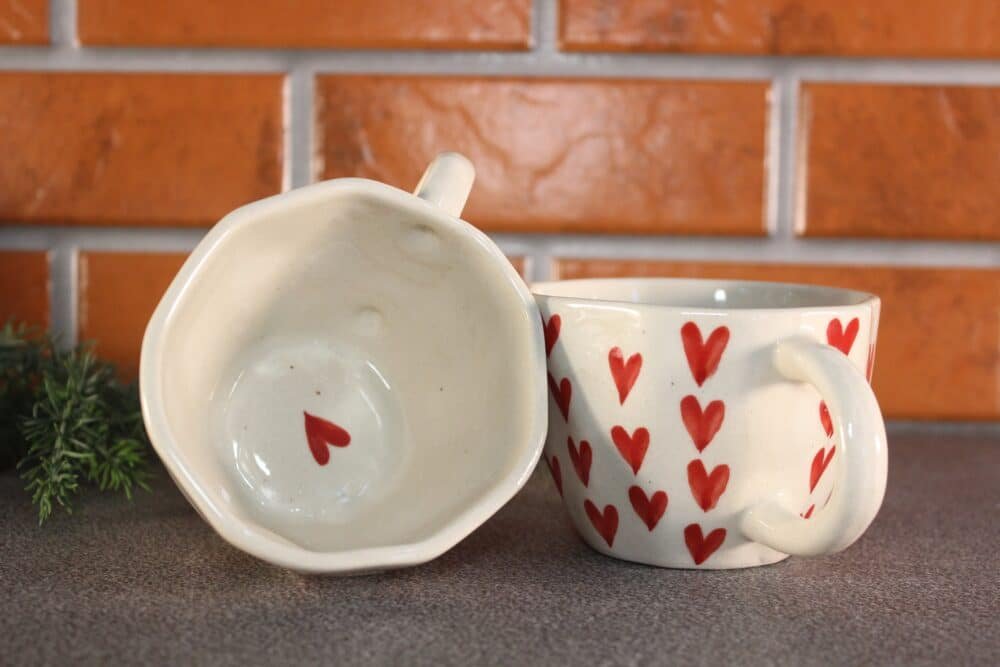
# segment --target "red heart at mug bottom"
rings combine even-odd
[[[614,539],[616,534],[619,520],[617,509],[612,505],[606,505],[602,514],[594,504],[588,499],[584,503],[584,508],[591,523],[597,532],[602,536],[609,548],[613,546]]]
[[[696,565],[701,565],[724,543],[726,536],[726,528],[716,528],[705,537],[699,524],[690,524],[684,530],[685,543]]]
[[[635,512],[652,532],[667,509],[668,499],[666,492],[660,490],[653,493],[652,497],[648,497],[643,489],[636,484],[629,488],[629,498]]]

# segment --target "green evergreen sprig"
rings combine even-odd
[[[123,492],[130,500],[135,488],[148,489],[149,466],[149,443],[144,431],[136,388],[119,382],[112,364],[97,359],[89,345],[82,345],[70,350],[59,349],[52,338],[26,326],[7,323],[0,331],[0,469],[16,466],[39,513],[39,522],[43,524],[57,506],[71,513],[71,499],[83,483],[95,485],[102,491]]]

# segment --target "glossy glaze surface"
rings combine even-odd
[[[538,458],[545,429],[542,341],[535,305],[511,265],[486,237],[428,203],[382,184],[353,179],[320,184],[240,209],[219,223],[189,258],[153,316],[143,344],[141,375],[144,415],[155,447],[179,485],[209,523],[228,541],[269,562],[308,572],[356,572],[425,562],[451,547],[499,508],[523,484]]]
[[[578,280],[533,285],[546,327],[550,392],[549,434],[545,454],[569,514],[581,536],[599,552],[625,559],[667,567],[724,569],[774,563],[789,554],[810,555],[838,551],[854,542],[874,518],[884,493],[886,452],[883,420],[865,378],[874,350],[879,310],[878,299],[859,292],[804,286],[726,281],[624,280]]]

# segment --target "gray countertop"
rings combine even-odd
[[[609,559],[586,548],[570,528],[546,470],[539,470],[522,493],[468,539],[436,561],[413,569],[355,578],[310,578],[277,569],[236,551],[213,534],[160,471],[152,494],[142,494],[132,503],[92,494],[80,499],[73,517],[58,516],[40,530],[15,476],[0,475],[0,663],[209,663],[262,664],[317,662],[328,664],[779,664],[798,665],[859,664],[999,665],[1000,657],[1000,436],[907,430],[890,432],[890,484],[882,511],[868,533],[845,553],[816,559],[793,558],[776,565],[748,570],[691,572],[657,569]]]

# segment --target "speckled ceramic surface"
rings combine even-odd
[[[154,446],[183,492],[209,523],[230,543],[272,563],[309,572],[355,572],[420,563],[446,551],[490,516],[522,486],[539,457],[546,426],[543,338],[536,306],[520,278],[491,240],[457,217],[470,190],[475,172],[463,157],[445,153],[429,167],[414,196],[370,180],[342,179],[310,186],[245,206],[223,219],[198,246],[171,285],[150,322],[143,344],[140,375],[144,416]]]

